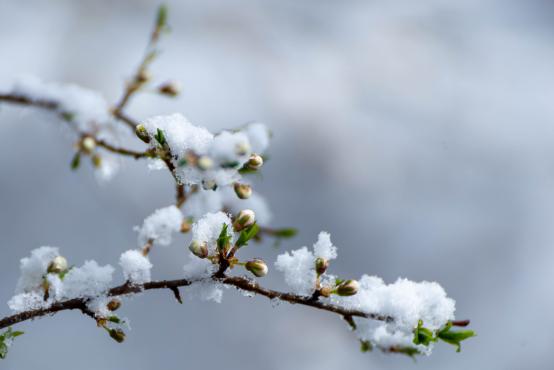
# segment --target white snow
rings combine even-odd
[[[131,283],[136,284],[143,284],[151,281],[151,273],[152,265],[148,257],[144,256],[141,251],[135,250],[128,250],[121,255],[119,263],[122,268],[125,279]]]
[[[70,299],[80,297],[96,297],[107,291],[110,287],[114,270],[113,266],[107,265],[103,266],[99,266],[97,262],[93,260],[88,260],[80,267],[71,269],[66,275],[63,281],[63,293],[62,295],[64,299]]]
[[[183,220],[183,216],[180,210],[174,205],[159,209],[145,219],[141,227],[135,227],[135,230],[139,232],[138,239],[138,243],[139,247],[143,247],[149,240],[153,240],[156,245],[167,246],[171,244],[172,238],[172,233],[179,231]]]
[[[329,259],[333,259],[337,257],[336,247],[331,242],[329,233],[325,232],[319,233],[318,241],[313,245],[314,252],[309,251],[307,247],[303,247],[299,249],[290,252],[286,252],[278,256],[275,265],[276,269],[284,273],[285,282],[287,283],[294,293],[302,295],[311,295],[315,288],[316,277],[315,266],[315,259],[318,257]]]
[[[56,247],[42,246],[32,251],[30,256],[21,259],[20,264],[20,268],[21,274],[16,287],[16,293],[30,292],[40,288],[43,281],[43,277],[46,273],[50,262],[56,257],[59,256],[59,249]]]

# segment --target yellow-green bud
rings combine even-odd
[[[56,256],[49,264],[47,270],[48,273],[53,273],[58,274],[67,271],[68,267],[68,263],[66,259],[62,256]]]
[[[109,329],[109,333],[110,337],[119,343],[122,343],[125,339],[125,333],[120,329]]]
[[[315,269],[317,274],[320,275],[324,274],[326,271],[329,265],[329,261],[328,260],[324,258],[318,257],[315,261]]]
[[[246,209],[239,212],[239,213],[235,218],[233,225],[234,230],[238,232],[254,224],[256,219],[255,218],[255,212],[249,209]]]
[[[350,296],[355,295],[358,291],[359,287],[359,283],[355,280],[347,280],[338,285],[336,288],[336,293],[340,296]]]
[[[91,158],[92,163],[95,168],[97,168],[101,167],[102,163],[102,157],[100,155],[96,154],[94,154]]]
[[[329,297],[332,293],[332,288],[328,286],[325,286],[320,289],[320,294],[324,297]]]
[[[88,154],[92,153],[96,146],[96,142],[92,137],[88,136],[81,141],[81,147],[84,152]]]
[[[139,84],[143,84],[151,80],[152,76],[152,75],[148,70],[144,69],[142,69],[136,76],[136,82]]]
[[[247,163],[248,168],[252,169],[253,170],[257,170],[262,167],[263,163],[264,163],[263,159],[260,155],[256,154],[252,154],[250,157],[248,162]]]
[[[136,126],[135,132],[137,137],[141,140],[146,143],[150,143],[151,139],[144,125],[142,124],[140,124]]]
[[[189,246],[189,250],[196,256],[200,258],[204,258],[208,257],[209,253],[208,247],[206,242],[202,242],[195,240],[193,240]]]
[[[234,189],[237,196],[241,199],[247,199],[251,196],[252,192],[252,189],[250,185],[246,184],[235,183],[234,185]]]
[[[192,225],[190,221],[186,219],[182,221],[180,231],[182,233],[187,233],[192,229]]]
[[[112,299],[107,305],[107,309],[111,311],[115,311],[120,308],[121,304],[121,300],[117,299]]]
[[[164,95],[165,95],[173,97],[177,96],[181,91],[181,88],[179,83],[175,81],[169,81],[164,83],[158,87],[158,92]]]
[[[197,164],[198,168],[205,171],[211,169],[213,166],[213,161],[210,157],[206,156],[202,156],[198,159]]]
[[[247,262],[246,261],[245,268],[257,277],[262,277],[266,276],[268,272],[268,268],[266,264],[263,260],[259,259],[254,259]]]

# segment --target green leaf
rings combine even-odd
[[[161,146],[165,146],[163,145],[167,143],[166,142],[165,136],[162,130],[158,128],[157,127],[157,131],[154,137],[158,142]]]
[[[419,319],[418,325],[414,330],[414,336],[413,343],[417,345],[421,344],[422,345],[427,346],[432,342],[436,342],[436,338],[434,337],[434,333],[429,329],[423,327],[423,321]]]
[[[166,28],[167,24],[168,12],[168,8],[166,4],[161,4],[158,9],[156,20],[156,27],[160,29]]]
[[[74,120],[75,116],[75,114],[71,112],[62,112],[61,115],[64,120],[68,122],[72,122]]]
[[[248,244],[248,241],[255,237],[259,231],[259,227],[255,222],[254,224],[248,227],[241,232],[239,237],[236,243],[237,247],[239,248]]]
[[[222,227],[222,229],[219,236],[217,240],[217,245],[219,250],[225,250],[226,248],[230,243],[231,237],[228,233],[228,226],[225,222]]]
[[[118,324],[120,324],[122,322],[120,318],[114,315],[108,317],[108,321]]]
[[[226,162],[221,164],[220,167],[226,169],[232,169],[238,167],[240,163],[236,161],[232,161],[234,162]]]
[[[364,353],[372,351],[373,347],[371,343],[372,342],[360,340],[360,351]]]
[[[74,170],[78,169],[80,165],[81,153],[82,152],[76,152],[71,161],[70,166],[71,169]]]
[[[461,342],[472,337],[476,336],[476,333],[472,330],[459,330],[457,331],[451,330],[452,324],[449,322],[445,327],[437,333],[437,337],[447,343],[454,345],[456,348],[456,352],[461,352]]]
[[[410,357],[415,360],[415,355],[417,355],[420,353],[419,350],[413,347],[395,347],[392,351],[391,349],[392,352],[397,353],[404,354]]]
[[[0,359],[5,359],[7,355],[8,351],[8,346],[2,341],[0,341]]]
[[[298,232],[298,230],[294,228],[283,228],[281,229],[277,229],[273,231],[272,235],[276,237],[283,238],[290,238],[296,236]]]
[[[8,351],[8,345],[5,341],[10,341],[24,334],[24,332],[20,331],[13,331],[11,327],[1,335],[0,336],[0,359],[2,359],[6,358]]]

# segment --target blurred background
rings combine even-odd
[[[302,232],[276,249],[270,241],[244,252],[271,261],[283,250],[313,244],[320,230],[330,231],[340,253],[332,271],[346,278],[375,273],[391,283],[399,276],[417,280],[437,280],[457,302],[457,319],[470,318],[479,337],[463,343],[461,354],[443,343],[431,356],[413,360],[404,356],[359,353],[357,341],[337,316],[284,304],[274,307],[264,298],[248,298],[228,289],[221,305],[190,300],[181,307],[165,290],[138,297],[124,305],[123,314],[130,318],[132,329],[125,344],[116,344],[89,319],[73,311],[17,327],[27,332],[13,347],[1,369],[180,369],[184,368],[299,369],[551,369],[554,358],[554,296],[551,289],[554,276],[554,91],[554,3],[547,0],[316,1],[182,0],[169,2],[172,33],[162,42],[163,55],[151,68],[157,81],[173,78],[183,82],[183,94],[174,100],[146,94],[131,102],[129,113],[139,118],[182,111],[192,122],[217,130],[259,119],[274,131],[269,161],[256,185],[272,206],[275,226],[298,226]],[[143,162],[127,160],[117,178],[104,185],[97,183],[89,165],[74,173],[68,169],[73,147],[56,118],[45,112],[0,106],[0,296],[3,303],[12,295],[19,273],[19,259],[40,245],[56,245],[76,265],[88,258],[115,265],[121,252],[137,245],[133,227],[155,209],[172,203],[174,194],[171,178],[164,172],[149,172]],[[0,11],[0,87],[7,88],[15,77],[29,73],[50,81],[71,82],[102,91],[110,101],[118,100],[123,84],[141,58],[158,2],[143,0],[111,1],[103,0],[75,1],[1,0]],[[154,251],[155,278],[177,277],[185,261],[184,238],[169,248]],[[276,271],[263,280],[267,286],[283,289],[282,277]],[[9,308],[1,303],[0,316],[9,315]]]

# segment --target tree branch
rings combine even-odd
[[[293,304],[298,304],[315,308],[337,314],[343,317],[361,317],[380,321],[391,322],[395,320],[392,317],[373,313],[368,313],[363,311],[346,309],[340,306],[312,299],[309,297],[267,289],[261,286],[256,282],[246,278],[245,277],[223,277],[221,278],[213,277],[195,281],[186,279],[157,281],[146,283],[142,285],[132,285],[128,283],[110,289],[107,294],[109,296],[124,296],[138,293],[143,291],[161,289],[169,289],[179,301],[180,296],[177,292],[179,287],[185,287],[197,282],[209,280],[267,297],[269,299],[275,299]],[[77,298],[69,300],[57,302],[46,308],[37,309],[23,312],[6,317],[0,320],[0,329],[6,328],[15,324],[45,316],[68,310],[79,310],[84,314],[94,318],[94,314],[87,306],[88,300],[83,298]]]

